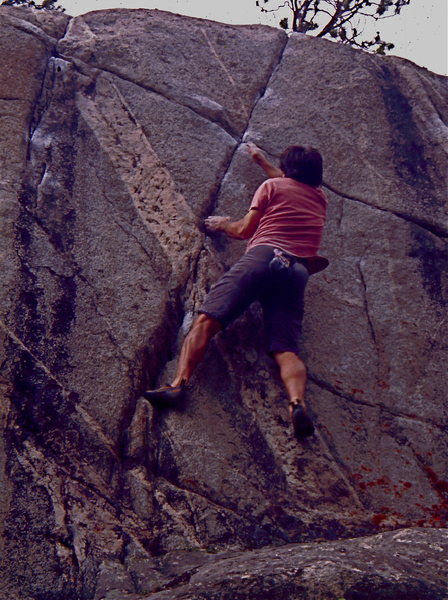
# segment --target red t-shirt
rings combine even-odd
[[[247,250],[259,245],[266,245],[273,246],[299,257],[312,257],[317,255],[321,240],[326,217],[327,199],[322,189],[310,186],[286,177],[267,179],[255,192],[250,208],[259,210],[262,214],[258,227],[248,244]]]

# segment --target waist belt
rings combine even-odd
[[[270,270],[274,272],[281,272],[286,270],[297,263],[303,264],[307,269],[310,275],[314,274],[323,270],[328,266],[329,262],[327,258],[319,256],[303,258],[292,255],[282,250],[275,248],[274,251],[274,256],[269,265]]]

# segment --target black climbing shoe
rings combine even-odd
[[[297,439],[303,439],[313,435],[315,430],[314,425],[311,419],[305,411],[303,407],[300,405],[293,404],[292,421],[293,423],[294,433]]]
[[[174,387],[169,385],[163,386],[155,390],[147,390],[142,393],[142,396],[149,401],[155,406],[159,408],[165,408],[177,406],[181,403],[185,396],[186,387],[183,382],[180,386]]]

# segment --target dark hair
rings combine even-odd
[[[280,167],[285,176],[314,187],[318,187],[322,184],[323,172],[323,162],[322,157],[318,150],[309,147],[297,146],[291,146],[282,152],[280,159]]]

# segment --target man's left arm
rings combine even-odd
[[[230,217],[212,216],[205,219],[204,224],[209,231],[220,231],[232,238],[239,239],[250,239],[255,232],[261,218],[261,211],[253,207],[243,218],[238,221],[231,221]]]

